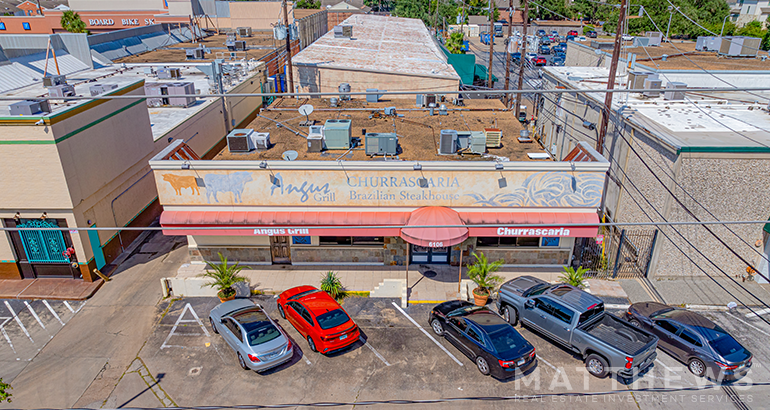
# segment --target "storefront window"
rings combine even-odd
[[[560,243],[560,238],[558,237],[543,237],[541,242],[541,246],[544,247],[558,247]]]
[[[346,236],[342,237],[326,236],[321,236],[318,243],[322,246],[333,246],[356,245],[367,246],[384,244],[384,237],[350,237]]]
[[[478,246],[481,247],[538,247],[541,238],[537,237],[478,237]]]
[[[311,237],[309,236],[292,236],[292,244],[295,245],[310,245],[311,243]]]
[[[26,22],[23,22],[22,25],[24,30],[31,30],[31,28],[30,23]]]

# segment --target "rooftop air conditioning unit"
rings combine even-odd
[[[730,37],[722,37],[720,48],[717,54],[730,56],[749,57],[756,57],[761,44],[762,39],[760,38],[740,36],[732,36]]]
[[[338,25],[334,27],[334,37],[337,38],[352,38],[352,28],[354,28],[350,25]]]
[[[43,83],[44,87],[52,87],[60,85],[65,85],[67,84],[65,75],[48,75],[44,77],[43,78]]]
[[[444,155],[451,155],[456,154],[458,145],[458,134],[456,130],[441,130],[440,133],[439,150],[439,154]]]
[[[242,40],[235,40],[233,41],[227,41],[226,44],[228,51],[245,51],[247,47],[246,46],[246,42]]]
[[[351,92],[351,87],[349,83],[341,83],[338,88],[338,92],[340,93],[340,100],[350,100],[352,95],[348,94]]]
[[[375,155],[398,155],[398,136],[394,133],[367,133],[365,136],[365,149],[366,155],[374,156]]]
[[[662,84],[662,80],[655,78],[645,78],[643,88],[646,89],[661,89]],[[644,96],[649,98],[656,97],[660,97],[660,91],[647,91],[643,93]]]
[[[437,99],[435,94],[426,94],[425,97],[424,102],[425,106],[427,106],[432,103],[435,104],[437,103]]]
[[[97,84],[99,83],[92,85],[89,87],[90,95],[92,96],[96,96],[104,93],[118,88],[118,84]]]
[[[252,35],[252,28],[250,27],[238,27],[237,30],[237,35],[243,38],[244,37],[251,37]]]
[[[644,81],[651,73],[637,71],[633,71],[629,73],[627,85],[627,89],[631,89],[633,90],[640,89],[644,88]]]
[[[310,134],[307,138],[307,152],[322,152],[324,147],[324,139],[323,135],[317,134]]]
[[[228,149],[231,152],[248,152],[255,149],[254,140],[252,136],[254,129],[234,129],[226,136]]]
[[[417,94],[416,97],[416,107],[421,108],[426,106],[425,100],[426,98],[427,97],[423,94]]]
[[[379,101],[380,95],[378,94],[367,94],[366,96],[366,102],[369,103],[375,103]],[[366,93],[377,93],[380,91],[377,89],[366,89]]]
[[[351,145],[352,135],[351,124],[351,120],[345,119],[330,119],[325,122],[323,130],[323,133],[325,141],[325,147],[328,149],[349,149]]]
[[[253,143],[256,149],[266,150],[270,148],[270,133],[259,133],[255,132],[252,133]]]
[[[459,149],[467,149],[470,147],[471,131],[457,131],[457,137],[458,145]]]
[[[172,83],[164,84],[166,88],[166,93],[168,96],[168,105],[173,106],[184,107],[186,108],[195,104],[196,98],[193,96],[184,97],[183,95],[195,95],[196,91],[194,83],[190,82],[178,82],[176,83]]]
[[[485,140],[486,147],[495,148],[501,147],[502,143],[502,132],[500,129],[492,128],[485,128],[483,134],[485,135],[486,141]]]
[[[687,88],[687,84],[682,82],[668,82],[666,85],[666,90],[664,93],[664,100],[685,100],[685,91],[682,91]]]
[[[471,152],[477,154],[484,154],[488,145],[488,135],[485,135],[485,132],[479,131],[472,131],[469,142],[469,147]]]
[[[237,32],[233,31],[231,31],[226,33],[226,41],[235,41],[237,38]]]
[[[62,85],[58,85],[48,88],[49,93],[49,97],[56,97],[58,98],[71,97],[76,95],[74,87],[70,85],[64,84]]]
[[[10,115],[32,115],[37,114],[42,112],[45,113],[50,112],[47,101],[36,101],[27,100],[13,103],[10,106]]]
[[[180,68],[175,68],[163,67],[157,70],[157,77],[160,79],[176,79],[181,78],[181,72]]]
[[[189,48],[185,50],[187,60],[200,60],[205,58],[205,50],[202,48]]]

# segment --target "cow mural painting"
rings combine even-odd
[[[207,174],[202,177],[205,185],[207,202],[211,204],[210,197],[213,196],[215,202],[219,202],[217,195],[220,192],[224,193],[229,192],[233,195],[233,203],[242,203],[242,194],[246,183],[253,181],[252,175],[248,172],[238,172],[224,175],[216,174]]]
[[[199,196],[199,189],[196,178],[192,176],[182,176],[170,174],[163,175],[163,179],[171,184],[174,190],[176,195],[182,195],[182,189],[190,188],[192,193]]]

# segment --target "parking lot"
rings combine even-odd
[[[464,400],[432,404],[441,408],[502,408],[512,405],[509,401],[480,399],[488,397],[518,397],[517,406],[541,406],[545,401],[555,408],[600,408],[609,404],[617,408],[676,408],[721,409],[731,405],[731,398],[741,397],[737,408],[761,408],[770,398],[768,387],[735,385],[726,389],[690,375],[685,366],[659,350],[655,365],[647,374],[626,385],[613,378],[597,379],[587,374],[579,358],[525,328],[516,327],[537,349],[539,363],[529,374],[502,381],[481,375],[473,363],[448,342],[434,335],[426,322],[432,305],[415,305],[403,310],[389,299],[347,298],[343,305],[360,327],[365,339],[344,351],[326,356],[311,352],[294,328],[277,315],[274,297],[261,297],[253,299],[267,309],[293,340],[296,353],[290,362],[262,374],[241,370],[234,353],[219,335],[212,333],[207,317],[209,310],[220,302],[214,298],[187,298],[164,302],[159,308],[157,325],[133,364],[105,403],[105,407],[235,405],[258,404],[306,404],[328,402],[386,407],[395,406],[395,401],[450,399]],[[763,342],[770,334],[770,328],[756,318],[748,319],[738,313],[705,313],[728,330],[755,354],[754,366],[744,382],[763,382],[770,379],[770,373],[763,363],[768,347]],[[644,389],[673,389],[669,392],[651,392]]]

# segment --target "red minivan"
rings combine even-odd
[[[286,290],[279,295],[278,302],[279,314],[291,323],[294,327],[307,341],[310,349],[324,354],[345,348],[359,340],[360,332],[357,326],[341,306],[328,294],[314,287],[306,285]]]

